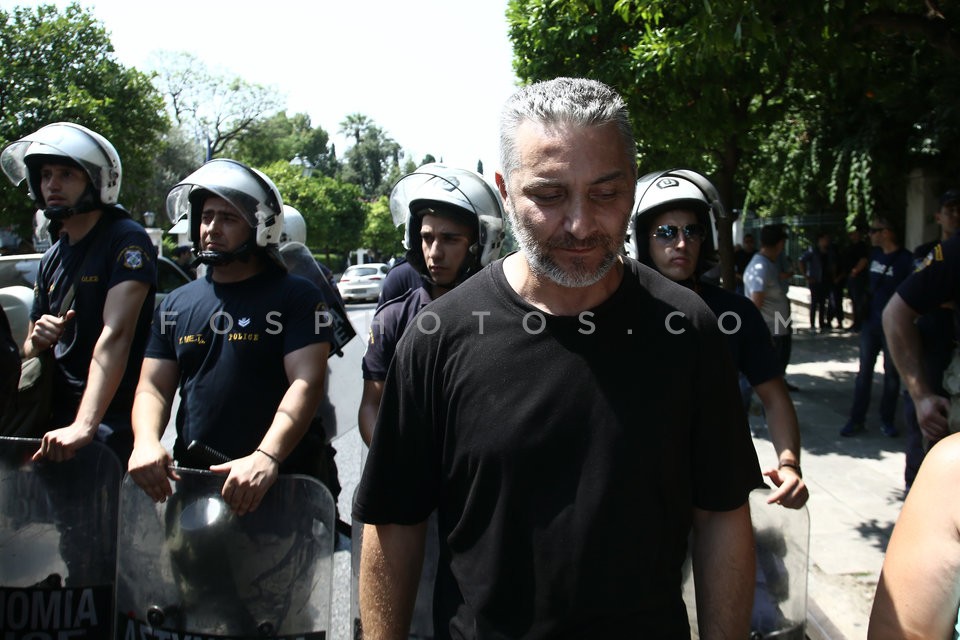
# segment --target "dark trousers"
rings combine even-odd
[[[894,425],[896,406],[900,388],[900,378],[886,345],[881,325],[877,321],[864,324],[860,332],[859,359],[859,370],[855,384],[853,404],[850,415],[851,422],[863,424],[870,402],[874,367],[878,356],[882,351],[884,355],[884,374],[880,410],[882,423]]]
[[[867,299],[866,279],[859,277],[849,277],[847,287],[849,296],[851,300],[853,315],[851,328],[858,331],[861,327],[866,313]]]
[[[943,374],[951,362],[955,337],[955,330],[952,310],[941,308],[923,315],[917,320],[916,325],[921,337],[921,360],[925,377],[934,392],[946,397],[949,395],[943,387]],[[907,442],[904,477],[905,485],[909,488],[915,478],[927,451],[932,444],[924,439],[917,420],[914,403],[908,393],[904,391],[904,415],[906,427]]]
[[[809,312],[811,329],[818,327],[817,319],[819,316],[819,327],[823,328],[830,322],[830,318],[828,314],[828,307],[830,288],[828,284],[823,282],[811,282],[809,286],[810,294],[810,303]]]

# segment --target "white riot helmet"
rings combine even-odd
[[[80,125],[66,122],[60,122],[47,125],[35,132],[6,146],[0,154],[0,167],[14,185],[19,185],[23,180],[27,180],[31,197],[50,219],[62,219],[74,214],[90,212],[104,206],[117,205],[122,173],[120,158],[112,144],[103,136]],[[46,163],[75,165],[82,169],[90,178],[90,188],[73,207],[46,207],[40,186],[40,169]]]
[[[697,272],[701,273],[711,266],[709,260],[716,245],[716,218],[726,216],[716,188],[708,179],[699,173],[685,169],[673,169],[666,171],[651,172],[637,181],[634,211],[629,220],[625,248],[628,255],[652,267],[652,261],[649,255],[649,243],[650,226],[655,217],[666,211],[681,209],[692,211],[707,231],[701,251]]]
[[[456,283],[460,282],[499,257],[504,235],[503,223],[504,211],[500,193],[479,174],[469,170],[450,167],[439,163],[430,163],[403,177],[395,184],[390,196],[390,210],[396,226],[405,225],[403,244],[407,250],[407,259],[426,278],[430,278],[420,247],[420,227],[423,215],[427,210],[459,220],[478,229],[476,239],[471,247]]]
[[[263,249],[278,265],[284,266],[277,250],[283,227],[283,205],[279,191],[272,181],[261,172],[234,160],[226,159],[215,159],[207,162],[172,188],[167,195],[166,208],[169,219],[175,223],[184,215],[189,222],[190,238],[197,253],[199,262],[214,265],[224,264],[238,258],[244,258],[256,249]],[[203,204],[210,195],[224,199],[240,213],[254,231],[252,240],[231,253],[200,250],[200,223]]]
[[[295,208],[284,203],[283,208],[283,228],[280,236],[279,243],[282,246],[291,242],[306,244],[307,233],[305,220],[302,214]]]

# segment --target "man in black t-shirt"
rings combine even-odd
[[[756,568],[747,495],[761,480],[730,357],[711,311],[695,294],[621,254],[636,182],[636,150],[625,103],[611,88],[593,80],[560,78],[523,87],[509,100],[502,114],[502,171],[496,180],[521,248],[433,302],[422,313],[435,322],[412,323],[399,342],[387,375],[380,413],[354,505],[354,517],[365,523],[360,580],[361,625],[373,637],[406,635],[422,554],[426,518],[436,508],[441,549],[434,606],[436,637],[689,637],[689,627],[681,595],[681,569],[692,527],[701,637],[746,637]]]
[[[145,231],[118,202],[121,178],[121,161],[113,145],[101,135],[74,123],[53,123],[7,146],[2,153],[2,168],[15,185],[26,179],[34,201],[60,233],[59,238],[44,255],[39,268],[24,354],[27,359],[52,348],[56,361],[51,430],[46,433],[33,459],[65,460],[73,457],[77,449],[96,439],[110,447],[124,465],[132,447],[130,412],[152,315],[157,281],[157,255]]]
[[[287,273],[278,249],[283,213],[279,191],[265,175],[233,160],[219,159],[206,163],[172,189],[166,200],[171,221],[186,214],[199,260],[209,268],[205,276],[173,291],[158,308],[133,408],[135,443],[128,470],[133,480],[154,500],[163,500],[173,494],[169,479],[178,477],[170,467],[172,459],[160,440],[169,419],[173,397],[179,384],[181,396],[173,458],[185,466],[205,468],[227,476],[222,492],[224,500],[239,516],[255,509],[280,472],[310,474],[324,435],[308,433],[322,396],[332,336],[321,291],[311,282]],[[229,462],[214,465],[193,458],[187,446],[194,440],[230,458]]]

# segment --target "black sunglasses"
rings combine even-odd
[[[653,237],[665,243],[675,242],[678,237],[678,234],[682,231],[685,241],[702,241],[705,236],[705,230],[703,225],[699,224],[688,224],[681,227],[673,225],[660,225],[653,230]]]
[[[870,234],[879,233],[886,230],[888,228],[884,227],[870,227],[869,230],[868,230]]]

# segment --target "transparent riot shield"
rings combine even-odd
[[[439,558],[438,519],[437,512],[433,511],[427,521],[426,540],[424,551],[424,560],[410,627],[409,639],[430,639],[434,637],[433,611],[433,596]],[[351,566],[352,573],[351,596],[351,613],[353,640],[361,640],[363,636],[359,608],[359,585],[360,563],[364,524],[354,519],[352,525],[352,543]]]
[[[121,470],[120,462],[109,448],[96,441],[78,450],[74,458],[63,462],[31,462],[30,457],[40,447],[40,440],[1,437],[0,442],[0,633],[5,640],[60,638],[107,639],[112,638],[118,504]]]
[[[280,475],[256,511],[237,517],[220,497],[225,477],[207,471],[178,469],[181,479],[173,483],[174,494],[163,503],[155,503],[127,476],[121,486],[117,584],[117,640],[194,635],[227,638],[299,638],[319,640],[329,637],[333,570],[335,505],[329,491],[316,479],[298,475]]]
[[[804,640],[806,623],[809,538],[809,514],[807,508],[789,509],[776,504],[766,504],[771,489],[762,488],[752,491],[749,501],[756,548],[756,582],[752,612],[750,640]],[[691,627],[691,637],[697,638],[696,608],[694,583],[688,560],[684,570],[683,594]]]

